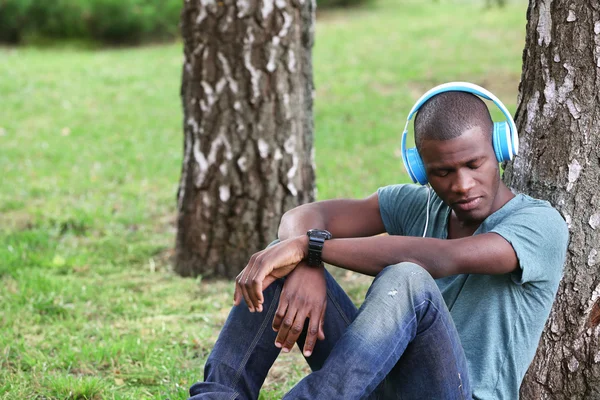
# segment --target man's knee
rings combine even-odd
[[[388,282],[392,282],[396,284],[427,288],[428,287],[437,287],[434,280],[427,270],[417,264],[409,262],[403,262],[385,267],[378,275],[376,279],[382,279]]]
[[[429,273],[425,269],[419,265],[411,262],[401,262],[401,263],[390,265],[383,269],[378,275],[384,275],[389,278],[400,279],[427,279],[425,280],[433,279]]]

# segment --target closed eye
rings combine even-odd
[[[434,172],[435,175],[440,177],[444,177],[448,176],[448,175],[450,171],[446,169],[436,169]]]
[[[481,158],[473,160],[472,160],[467,163],[468,168],[473,169],[478,169],[483,164],[484,160]]]

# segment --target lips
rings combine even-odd
[[[455,202],[454,205],[458,210],[465,212],[470,211],[478,207],[481,202],[482,197],[472,197],[466,199]]]

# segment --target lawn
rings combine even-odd
[[[92,50],[65,47],[0,49],[0,399],[185,399],[189,385],[201,378],[203,365],[231,305],[232,287],[229,282],[204,282],[200,279],[181,279],[171,272],[169,263],[175,235],[175,198],[182,157],[182,114],[179,93],[183,45],[179,43],[146,47]],[[481,1],[380,0],[367,8],[319,13],[314,52],[317,186],[319,199],[366,196],[382,185],[407,181],[399,157],[399,140],[406,116],[415,99],[432,86],[450,80],[467,80],[483,85],[497,94],[514,112],[524,43],[526,1],[515,0],[503,8],[484,8]],[[298,352],[280,357],[265,386],[262,398],[277,399],[308,371]],[[353,274],[336,273],[355,301],[359,303],[368,281]]]

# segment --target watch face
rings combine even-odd
[[[311,238],[317,238],[327,240],[331,239],[331,233],[326,230],[314,229],[312,229],[307,232],[307,235]]]

